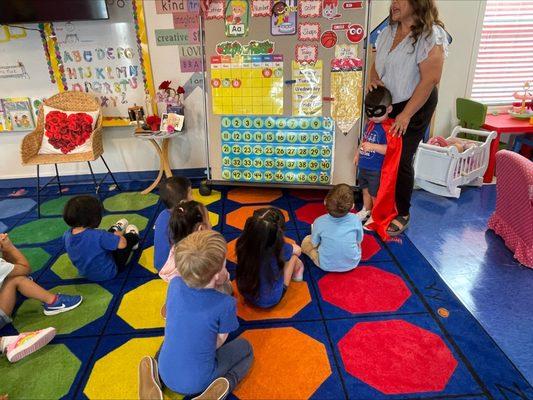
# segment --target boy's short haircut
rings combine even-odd
[[[87,195],[82,195],[71,198],[66,204],[63,211],[63,218],[66,224],[71,227],[97,228],[101,224],[103,209],[100,200],[95,197]]]
[[[354,200],[353,192],[351,188],[346,184],[338,184],[333,187],[327,194],[325,199],[325,203],[328,213],[332,216],[337,218],[345,216],[350,211],[353,206]]]
[[[191,187],[191,181],[187,177],[175,176],[166,179],[159,184],[159,195],[161,200],[165,205],[167,209],[171,209],[175,207],[180,201],[187,199],[188,192]]]
[[[205,287],[212,279],[223,267],[226,258],[227,244],[223,236],[218,232],[211,230],[203,230],[194,232],[183,239],[175,245],[175,264],[181,277],[189,287],[198,288]]]
[[[382,105],[386,107],[390,106],[392,103],[392,96],[390,92],[386,87],[382,86],[378,86],[378,87],[367,93],[365,97],[365,106],[376,107]]]

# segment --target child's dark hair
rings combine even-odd
[[[193,232],[197,231],[200,224],[203,224],[204,218],[205,207],[203,204],[196,201],[183,201],[174,207],[169,222],[169,238],[171,239],[171,243],[175,244]]]
[[[191,181],[187,177],[175,176],[166,179],[159,184],[159,195],[161,200],[165,205],[167,209],[172,209],[179,203],[183,200],[187,199],[188,192],[191,187]]]
[[[71,198],[65,205],[63,212],[63,218],[66,224],[71,227],[97,228],[101,224],[103,209],[100,200],[95,197],[87,195],[82,195]]]
[[[272,258],[276,260],[278,266],[281,272],[284,265],[281,255],[284,239],[283,230],[280,223],[280,214],[284,225],[284,217],[278,209],[272,207],[257,209],[253,215],[247,219],[242,235],[238,239],[236,245],[237,264],[236,273],[236,278],[237,286],[241,294],[246,295],[252,298],[257,298],[259,289],[260,277],[260,270],[264,264],[269,265]],[[274,273],[271,268],[267,268],[268,273],[267,278],[272,285],[278,277]]]
[[[338,218],[347,215],[353,206],[354,201],[353,192],[351,188],[346,184],[338,184],[331,189],[326,196],[325,200],[325,204],[329,214],[334,217]]]
[[[386,87],[382,86],[378,86],[378,87],[367,93],[365,97],[365,106],[377,107],[381,105],[387,107],[392,104],[392,96],[390,92]]]

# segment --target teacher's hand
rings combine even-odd
[[[390,131],[393,136],[400,136],[404,134],[408,126],[410,121],[410,117],[402,112],[396,116],[394,124],[392,126]]]
[[[379,79],[374,79],[369,82],[367,86],[367,93],[375,89],[379,86],[385,86],[383,82]]]

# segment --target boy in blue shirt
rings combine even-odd
[[[392,96],[387,88],[380,86],[367,94],[365,98],[365,110],[368,120],[363,136],[361,145],[354,157],[354,164],[359,167],[358,182],[363,194],[363,208],[356,214],[364,224],[370,217],[374,202],[377,196],[380,183],[381,171],[383,162],[387,147],[386,133],[391,127],[393,120],[388,118],[388,114],[392,111]]]
[[[167,315],[164,340],[156,361],[148,356],[142,359],[140,366],[139,398],[162,398],[159,376],[165,386],[178,393],[185,395],[192,395],[202,392],[201,399],[223,399],[247,375],[253,360],[252,346],[245,339],[239,338],[225,344],[228,334],[239,327],[236,312],[236,300],[232,297],[215,290],[215,284],[225,265],[227,246],[226,241],[220,233],[210,230],[193,232],[175,246],[175,258],[180,276],[170,280],[167,295]]]
[[[363,229],[360,219],[354,214],[350,212],[354,206],[352,189],[347,184],[337,184],[329,191],[325,199],[325,205],[328,213],[317,218],[312,225],[311,234],[305,237],[302,243],[302,252],[310,257],[315,264],[322,269],[329,272],[345,272],[353,269],[359,264],[361,257],[361,243],[363,239]]]
[[[189,201],[193,200],[191,182],[187,177],[171,177],[162,182],[159,187],[159,192],[160,198],[166,208],[160,213],[155,222],[154,227],[154,265],[158,272],[162,269],[169,255],[171,244],[169,233],[169,221],[174,207],[184,200]]]
[[[112,279],[126,266],[132,251],[138,247],[139,237],[139,232],[136,226],[129,224],[126,219],[121,219],[107,231],[98,228],[102,219],[103,210],[100,201],[95,197],[85,195],[73,197],[66,203],[63,213],[63,219],[71,228],[63,235],[66,251],[73,264],[78,270],[79,275],[91,281],[104,281]]]

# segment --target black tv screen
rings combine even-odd
[[[109,17],[106,2],[105,0],[0,0],[0,24],[15,24],[43,22],[108,19]]]

